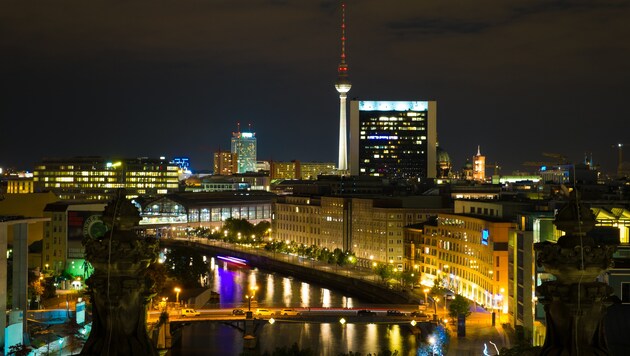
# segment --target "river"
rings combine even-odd
[[[405,326],[376,324],[306,323],[294,323],[278,322],[272,325],[265,325],[258,337],[258,350],[247,354],[262,354],[266,352],[272,353],[277,347],[289,347],[296,342],[301,349],[310,349],[313,355],[337,355],[350,352],[374,355],[385,350],[398,351],[398,355],[416,355],[416,339]],[[359,299],[345,296],[341,293],[316,285],[303,282],[296,279],[255,269],[235,267],[224,262],[217,262],[213,269],[213,276],[209,281],[220,295],[220,302],[207,307],[233,308],[237,307],[248,308],[244,296],[257,287],[253,300],[252,309],[256,307],[335,308],[350,308],[371,307]],[[183,327],[181,341],[171,349],[171,355],[239,355],[243,353],[243,336],[241,332],[224,324],[209,322],[199,322]],[[380,308],[388,308],[385,304]]]

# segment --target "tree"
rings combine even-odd
[[[389,264],[378,264],[377,266],[373,268],[375,274],[377,274],[381,279],[381,281],[385,281],[391,278],[394,274],[394,269],[393,265]]]
[[[53,277],[46,277],[42,282],[43,288],[44,286],[44,291],[42,296],[44,300],[54,298],[56,297],[56,293],[55,278]]]
[[[200,278],[209,271],[208,263],[203,261],[203,257],[196,249],[185,246],[173,246],[168,252],[164,263],[167,273],[181,283],[183,287],[190,288],[196,288],[201,287]]]
[[[333,251],[334,259],[332,262],[340,266],[343,266],[345,264],[345,260],[346,258],[345,253],[339,248],[337,248]]]
[[[267,235],[271,228],[271,223],[267,221],[261,221],[253,227],[253,234],[257,236],[258,237],[262,238],[266,235]]]
[[[249,221],[245,219],[241,219],[227,218],[224,223],[224,230],[228,230],[228,236],[234,239],[240,232],[242,237],[248,237],[254,233],[254,225],[249,222]]]
[[[403,287],[412,286],[416,283],[419,278],[419,276],[417,275],[412,271],[407,270],[400,273],[400,279],[403,286]]]
[[[165,266],[163,263],[155,262],[148,266],[148,268],[146,272],[148,276],[153,282],[154,284],[151,290],[152,293],[161,294],[167,277],[167,271]]]
[[[31,301],[31,309],[39,309],[39,305],[41,298],[41,297],[44,293],[44,288],[42,285],[42,281],[40,278],[29,283],[28,288],[28,294],[29,298]]]
[[[457,294],[454,299],[449,306],[449,315],[453,318],[459,317],[457,315],[463,314],[466,318],[471,314],[470,307],[471,302],[466,298],[461,295]]]

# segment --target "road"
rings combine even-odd
[[[429,317],[410,317],[408,313],[414,309],[396,309],[402,311],[407,315],[403,316],[393,316],[387,315],[387,310],[373,308],[368,310],[374,311],[376,316],[357,316],[357,309],[331,308],[296,308],[300,315],[292,316],[278,315],[281,308],[269,308],[274,312],[274,316],[257,316],[253,308],[254,318],[263,319],[268,319],[272,317],[277,321],[287,320],[303,322],[313,322],[322,323],[339,322],[341,318],[350,323],[391,323],[400,324],[411,323],[412,319],[418,322],[428,321]],[[199,309],[200,316],[182,316],[179,310],[171,310],[169,313],[169,319],[173,322],[204,321],[225,321],[244,320],[246,315],[232,315],[232,309]],[[160,311],[151,311],[146,318],[149,323],[156,322],[160,315]]]

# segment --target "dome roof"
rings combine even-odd
[[[446,151],[439,147],[436,148],[437,161],[443,163],[450,163],[450,157],[448,153]]]

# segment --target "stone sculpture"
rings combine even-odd
[[[568,233],[559,238],[556,244],[548,241],[535,244],[538,266],[544,267],[545,272],[553,274],[557,280],[544,282],[536,289],[539,301],[544,305],[547,325],[545,342],[540,355],[607,355],[608,353],[603,326],[603,319],[608,305],[607,300],[612,293],[612,288],[605,283],[596,281],[597,277],[612,266],[612,256],[617,246],[601,243],[586,234],[595,226],[595,218],[590,209],[578,203],[575,193],[571,200],[556,216],[554,223],[558,229]]]
[[[94,267],[94,273],[86,280],[92,304],[93,323],[91,332],[80,355],[158,355],[146,332],[146,315],[148,302],[155,295],[150,292],[153,282],[146,274],[147,268],[158,258],[158,247],[156,238],[139,237],[133,229],[140,221],[139,211],[130,201],[125,198],[124,191],[120,190],[115,197],[105,208],[102,219],[108,230],[100,237],[89,237],[84,239],[86,260]]]

